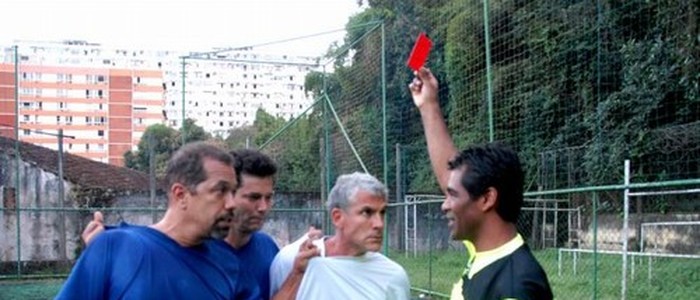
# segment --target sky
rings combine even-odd
[[[204,51],[213,47],[233,47],[255,45],[344,28],[349,17],[361,10],[355,0],[138,0],[1,0],[0,6],[3,16],[0,20],[0,43],[7,45],[17,40],[49,41],[74,40],[85,40],[107,46],[181,50],[199,50]],[[319,47],[315,44],[308,47]]]

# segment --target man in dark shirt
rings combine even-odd
[[[414,102],[420,112],[433,170],[446,197],[441,209],[447,216],[451,237],[455,240],[467,240],[473,243],[476,251],[468,263],[459,285],[453,290],[452,299],[553,299],[546,274],[514,227],[523,202],[523,188],[524,174],[517,154],[506,146],[494,143],[468,148],[458,153],[445,124],[438,100],[438,82],[428,69],[422,68],[415,72],[415,78],[409,86]]]

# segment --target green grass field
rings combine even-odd
[[[53,279],[51,280],[24,280],[20,281],[14,280],[8,280],[0,281],[0,299],[34,300],[53,299],[59,291],[62,285],[64,280],[57,280]]]
[[[572,256],[567,253],[562,256],[561,275],[558,275],[557,250],[543,250],[534,253],[547,273],[556,299],[590,299],[597,289],[597,299],[621,299],[621,255],[598,254],[598,269],[594,275],[594,261],[592,254],[578,254],[576,274],[574,273]],[[694,259],[664,258],[655,258],[652,262],[651,280],[648,276],[648,260],[638,258],[635,262],[635,276],[631,277],[631,260],[628,264],[627,299],[697,299],[700,289],[700,260]],[[442,294],[449,294],[453,284],[457,281],[464,267],[466,256],[457,250],[447,252],[433,252],[431,262],[428,254],[420,254],[416,257],[395,253],[389,255],[404,267],[408,273],[413,287],[435,291]],[[594,281],[595,275],[599,279]]]
[[[556,250],[535,251],[536,256],[547,272],[556,299],[590,299],[597,288],[597,299],[621,299],[621,257],[617,255],[598,254],[598,270],[594,271],[593,254],[579,254],[577,262],[576,275],[574,271],[572,257],[569,253],[562,256],[561,276],[559,274]],[[657,258],[652,261],[651,279],[649,279],[649,261],[645,258],[636,260],[634,279],[631,275],[631,266],[628,272],[628,299],[696,299],[700,290],[700,259]],[[465,255],[458,251],[432,252],[432,261],[428,253],[415,256],[392,252],[390,256],[404,267],[408,273],[413,287],[436,292],[447,295],[462,272],[464,267]],[[64,280],[0,280],[0,299],[52,299],[59,291]],[[592,280],[597,276],[597,281]]]

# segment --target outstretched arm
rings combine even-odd
[[[438,83],[436,79],[429,69],[423,67],[414,73],[415,77],[409,87],[414,103],[419,110],[424,128],[427,145],[432,168],[442,191],[446,193],[447,185],[449,177],[448,162],[451,159],[457,154],[457,150],[449,133],[444,119],[442,113],[438,99]]]

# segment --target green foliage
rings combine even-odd
[[[224,144],[230,149],[241,149],[251,147],[256,147],[254,140],[253,140],[257,133],[257,128],[254,126],[247,126],[230,129],[229,134],[224,140]]]
[[[267,143],[266,148],[260,149],[274,159],[278,165],[278,172],[276,184],[276,189],[280,191],[303,192],[311,191],[315,192],[320,190],[319,184],[320,180],[320,159],[318,147],[319,143],[318,117],[313,114],[299,117],[293,126],[286,128],[282,135],[277,133],[286,122],[283,118],[274,117],[260,108],[256,114],[254,126],[232,130],[226,140],[227,146],[233,149],[244,148],[246,139],[252,140],[250,147],[259,147]],[[274,134],[278,134],[273,140]]]
[[[156,176],[160,177],[164,174],[167,162],[170,157],[182,144],[181,132],[161,124],[155,124],[147,127],[139,142],[137,151],[129,151],[124,154],[125,162],[125,167],[149,173],[151,148],[153,152]],[[211,137],[204,129],[196,125],[194,121],[190,119],[186,119],[184,131],[186,132],[186,142],[190,142],[210,139]]]
[[[185,119],[184,127],[178,133],[178,139],[182,142],[182,135],[185,134],[185,143],[197,141],[203,141],[211,139],[211,135],[205,131],[202,127],[198,126],[193,119]]]
[[[424,30],[433,39],[433,46],[427,64],[441,83],[440,102],[450,131],[458,147],[489,141],[489,131],[493,130],[495,140],[506,142],[519,151],[527,172],[528,191],[620,183],[623,159],[633,159],[638,180],[672,180],[698,177],[700,118],[700,47],[698,37],[698,4],[692,1],[673,0],[657,1],[603,1],[600,5],[579,1],[489,1],[489,24],[484,25],[483,1],[444,0],[438,1],[408,1],[380,0],[366,2],[370,7],[349,19],[344,44],[333,45],[328,57],[335,58],[333,72],[309,74],[305,89],[315,97],[328,96],[367,167],[376,175],[388,168],[391,186],[395,159],[388,148],[388,165],[383,164],[381,99],[386,96],[387,145],[424,147],[424,135],[420,120],[406,87],[413,74],[404,64],[417,34]],[[327,113],[327,124],[317,123],[316,139],[325,137],[322,124],[329,130],[330,173],[357,170],[357,163],[337,125]],[[402,182],[406,191],[436,191],[427,156],[423,155],[405,161]],[[487,48],[491,59],[488,78],[486,60]],[[493,115],[493,128],[488,118],[491,111]],[[487,100],[492,95],[492,112]],[[262,140],[271,137],[268,131]]]

